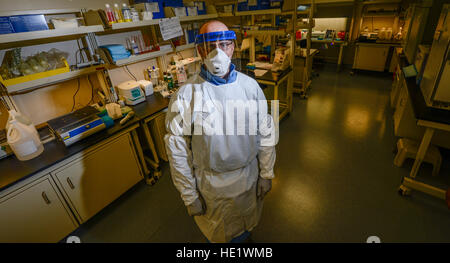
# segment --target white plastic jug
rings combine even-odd
[[[32,124],[26,125],[19,121],[18,121],[13,115],[8,124],[7,137],[8,143],[14,153],[19,160],[24,161],[32,159],[36,157],[42,153],[44,149],[43,145],[40,139],[36,129]]]

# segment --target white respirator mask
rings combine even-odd
[[[218,48],[217,48],[209,52],[209,53],[203,61],[208,71],[212,74],[219,77],[223,77],[228,73],[231,62],[231,60],[228,56],[222,49]]]

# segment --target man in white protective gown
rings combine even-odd
[[[278,140],[276,125],[273,118],[268,112],[268,105],[263,92],[256,81],[248,76],[236,71],[231,59],[234,51],[236,35],[220,21],[209,21],[202,26],[196,38],[196,48],[202,59],[201,71],[188,80],[171,98],[166,119],[167,134],[164,139],[169,160],[173,183],[180,193],[189,214],[193,216],[199,228],[210,242],[243,242],[248,241],[250,234],[260,219],[264,197],[271,189],[274,176],[273,170],[276,157],[275,146]]]

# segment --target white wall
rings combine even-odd
[[[334,29],[337,31],[335,32],[343,31],[347,31],[347,18],[346,17],[342,18],[315,18],[315,26],[312,31],[325,31],[328,29]]]

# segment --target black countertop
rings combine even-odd
[[[285,70],[281,72],[273,72],[270,70],[269,70],[264,74],[262,76],[256,77],[254,78],[258,81],[259,80],[268,81],[273,83],[273,85],[277,85],[279,80],[280,80],[285,76],[293,70],[290,67]]]
[[[68,147],[58,140],[54,140],[44,145],[44,152],[36,158],[26,161],[20,161],[13,155],[0,160],[0,191],[9,187],[20,181],[48,168],[55,164],[68,158],[116,134],[125,129],[130,127],[144,119],[164,109],[168,106],[169,100],[164,98],[158,93],[147,97],[147,101],[134,106],[130,106],[135,112],[135,116],[123,125],[118,124],[120,120],[115,120],[115,125],[92,135]]]

